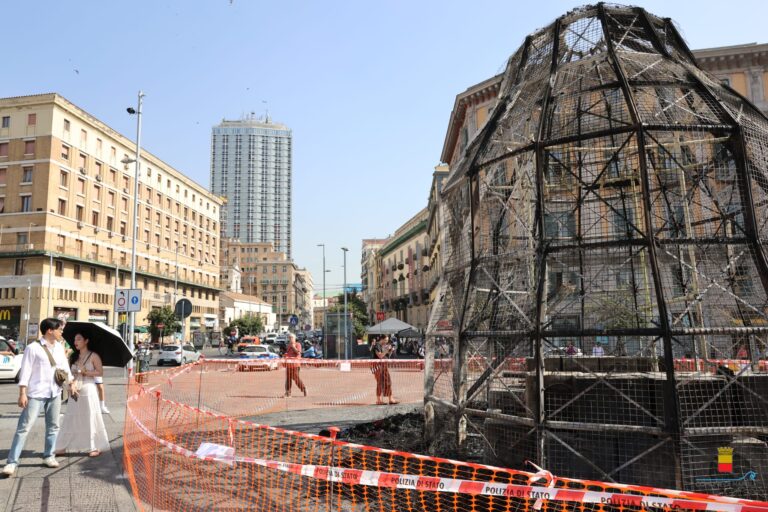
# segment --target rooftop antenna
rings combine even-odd
[[[262,100],[262,104],[264,104],[265,112],[265,123],[269,124],[271,122],[269,114],[268,105],[267,101],[266,100]]]

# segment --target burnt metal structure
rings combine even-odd
[[[529,37],[507,63],[497,102],[487,124],[476,134],[446,182],[440,204],[443,271],[430,319],[425,393],[427,432],[436,444],[449,439],[465,456],[480,455],[488,462],[520,468],[528,459],[562,476],[668,487],[764,499],[768,498],[768,264],[765,245],[768,238],[768,119],[743,97],[700,70],[672,21],[633,7],[600,4],[571,11]]]

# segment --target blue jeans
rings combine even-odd
[[[58,393],[55,397],[49,398],[29,398],[27,407],[23,409],[20,415],[15,433],[7,460],[7,464],[18,464],[19,459],[25,443],[28,432],[30,431],[38,417],[41,409],[45,410],[45,420],[46,430],[44,458],[46,458],[54,455],[54,446],[59,430],[59,420],[61,405],[61,397]]]

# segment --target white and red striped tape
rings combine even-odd
[[[542,500],[638,507],[659,509],[724,512],[768,512],[768,503],[740,500],[734,503],[627,494],[568,489],[537,486],[477,481],[363,470],[320,465],[306,465],[248,457],[221,458],[212,456],[201,456],[188,449],[158,437],[145,426],[129,411],[134,423],[146,436],[177,454],[190,458],[214,462],[251,464],[315,479],[354,485],[433,492],[440,492],[536,500],[539,505]],[[531,476],[532,481],[540,478],[541,471]]]

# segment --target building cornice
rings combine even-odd
[[[441,158],[442,162],[449,163],[452,154],[459,136],[459,132],[465,121],[467,110],[469,107],[486,101],[497,96],[503,76],[503,74],[499,74],[470,87],[462,93],[456,96],[454,106],[449,118],[448,128],[444,142]]]

